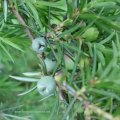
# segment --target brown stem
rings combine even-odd
[[[95,105],[86,100],[81,94],[80,96],[76,90],[75,92],[75,89],[70,86],[65,82],[64,82],[62,87],[66,92],[70,94],[77,99],[82,103],[83,103],[85,109],[89,109],[88,113],[89,112],[90,115],[92,113],[90,112],[95,113],[98,115],[103,117],[108,120],[120,120],[120,119],[119,115],[118,117],[114,117],[110,114],[104,111]]]
[[[31,31],[27,26],[23,18],[15,8],[12,4],[11,0],[8,0],[8,2],[11,8],[11,10],[17,18],[22,25],[22,26],[26,28],[26,31],[30,39],[33,41],[34,39],[33,33]]]

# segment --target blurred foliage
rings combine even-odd
[[[20,14],[24,19],[27,26],[33,33],[35,37],[41,36],[46,36],[47,33],[54,35],[47,41],[48,46],[44,56],[46,56],[50,54],[54,55],[57,62],[57,64],[52,74],[53,76],[60,68],[64,74],[64,79],[60,82],[65,81],[71,85],[78,92],[82,87],[86,87],[86,91],[85,95],[90,102],[114,116],[120,115],[120,69],[120,0],[51,0],[11,0],[11,1],[15,8]],[[36,85],[33,83],[27,83],[19,81],[20,82],[16,81],[9,77],[9,75],[15,75],[22,76],[22,73],[29,71],[41,71],[40,66],[41,62],[38,58],[36,53],[32,50],[31,45],[32,42],[29,39],[25,30],[26,28],[21,25],[19,21],[16,17],[11,11],[11,7],[8,3],[7,8],[7,14],[5,11],[4,0],[0,0],[0,119],[7,120],[37,120],[41,119],[48,120],[46,119],[53,120],[85,120],[83,104],[68,95],[68,102],[64,101],[64,102],[59,99],[59,93],[58,91],[53,95],[47,98],[43,98],[37,91],[33,91],[29,93],[24,96],[17,96],[20,92],[26,91]],[[82,36],[89,27],[93,27],[98,28],[99,34],[96,40],[92,41],[87,40]],[[75,64],[73,70],[68,70],[65,66],[64,54],[68,54]],[[103,120],[103,118],[94,114],[91,115],[91,120]]]

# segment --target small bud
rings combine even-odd
[[[55,75],[55,79],[57,83],[59,83],[66,78],[64,78],[64,73],[62,71],[58,71]]]
[[[63,26],[71,26],[73,22],[73,20],[71,19],[67,19],[63,22]]]

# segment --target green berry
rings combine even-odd
[[[46,67],[46,69],[48,73],[53,71],[54,68],[56,64],[56,61],[55,61],[51,59],[47,58],[44,60]]]
[[[97,40],[99,33],[98,29],[95,27],[91,27],[87,29],[82,36],[84,39],[85,37],[85,40],[89,41],[93,41]]]
[[[34,39],[32,43],[32,47],[35,52],[40,53],[44,52],[46,48],[46,41],[44,37],[41,37]]]
[[[39,93],[43,96],[47,96],[51,94],[55,91],[56,86],[56,82],[54,78],[55,77],[49,76],[45,76],[41,77],[42,78],[38,81],[37,85],[37,89]]]
[[[64,57],[65,62],[65,66],[67,70],[72,70],[73,69],[75,64],[74,63],[74,62],[71,58],[66,55]]]

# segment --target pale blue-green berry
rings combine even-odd
[[[73,70],[75,64],[73,60],[69,57],[66,55],[64,57],[65,62],[65,66],[67,70]]]
[[[37,89],[39,93],[43,96],[47,96],[51,94],[55,91],[56,86],[56,82],[54,78],[55,77],[49,76],[45,76],[41,77],[42,78],[38,81],[37,85]]]
[[[37,52],[38,53],[43,53],[45,51],[46,47],[46,39],[44,37],[41,37],[34,39],[32,43],[32,46],[33,50]]]
[[[53,71],[54,67],[55,69],[56,61],[48,58],[45,58],[44,62],[46,66],[46,69],[48,73]]]

